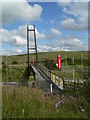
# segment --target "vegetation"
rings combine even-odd
[[[73,78],[73,69],[64,69],[58,70],[59,69],[55,70],[52,70],[53,73],[57,73],[55,74],[63,77],[61,78],[72,80]],[[75,70],[75,79],[79,79],[79,72],[78,74]]]
[[[53,70],[57,68],[55,63],[52,61],[48,59],[45,59],[44,64],[44,66],[50,70]]]
[[[74,58],[74,65],[81,65],[83,63],[84,66],[87,66],[88,64],[88,59],[84,59],[86,58],[82,59],[82,62],[80,58]],[[72,57],[68,57],[67,60],[68,65],[73,65]],[[64,60],[63,58],[61,62],[64,63],[66,62],[66,57]]]
[[[4,65],[4,62],[1,63]]]
[[[18,82],[21,80],[21,77],[23,73],[25,70],[26,66],[19,66],[21,65],[15,66],[7,66],[7,73],[6,70],[6,65],[2,65],[2,80],[3,82],[7,81],[11,82],[9,81]]]
[[[82,86],[79,90],[75,91],[72,89],[71,90],[65,89],[64,94],[62,95],[53,94],[43,91],[40,89],[36,87],[34,88],[25,87],[7,86],[4,85],[2,89],[2,114],[3,118],[90,118],[90,101],[89,96],[90,90],[90,86],[89,82],[88,82]],[[44,60],[43,64],[49,69],[50,69],[55,73],[58,75],[62,76],[65,79],[72,79],[73,77],[73,66],[72,57],[76,58],[74,59],[75,65],[74,63],[75,73],[75,79],[79,79],[83,78],[84,79],[88,79],[88,73],[87,69],[88,63],[88,52],[53,52],[47,53],[48,52],[44,53],[39,53],[38,55],[40,62],[41,60],[43,61]],[[25,79],[27,80],[28,76],[31,83],[34,79],[32,76],[33,75],[31,71],[30,75],[31,74],[30,78],[27,72],[26,57],[26,55],[17,55],[15,56],[9,56],[7,59],[7,67],[6,64],[6,58],[7,57],[3,56],[2,73],[2,81],[7,81],[7,73],[8,75],[8,81],[12,81],[19,82],[24,80]],[[50,59],[57,59],[57,55],[59,54],[61,55],[62,69],[60,70],[56,69],[56,64]],[[81,57],[81,53],[83,54],[83,69],[82,71]],[[32,60],[33,62],[33,55],[35,56],[35,54],[30,55],[31,62]],[[67,68],[66,65],[66,61],[65,54],[67,57]],[[18,61],[18,63],[16,63],[14,62]],[[8,69],[8,72],[5,70]],[[12,64],[13,62],[15,63],[13,64]],[[88,86],[89,84],[89,87],[86,86]]]
[[[29,69],[27,66],[23,74],[22,75],[20,82],[22,82],[23,85],[25,85],[29,82],[27,81],[33,81],[34,79],[34,73],[32,67],[30,65]]]
[[[74,51],[69,52],[71,51],[67,52],[63,51],[59,51],[57,52],[43,52],[45,53],[41,52],[43,53],[38,53],[38,57],[39,61],[44,60],[47,58],[48,59],[57,59],[57,55],[61,54],[59,55],[61,55],[61,60],[65,59],[65,56],[67,56],[67,58],[71,58],[74,57],[76,59],[81,59],[81,52],[84,60],[85,58],[87,61],[88,57],[88,52],[82,52],[84,51],[80,52],[82,51],[78,52],[80,51],[76,52],[78,51],[72,52]],[[19,55],[9,56],[7,58],[7,63],[10,64],[13,62],[11,61],[18,61],[18,64],[26,64],[27,59],[27,55],[25,54],[21,55]],[[33,55],[35,59],[35,54],[30,54],[30,58],[32,62],[33,60]],[[6,56],[3,56],[2,59],[3,62],[6,63]]]
[[[58,75],[63,77],[65,79],[71,79],[72,81],[73,77],[73,65],[69,65],[66,67],[67,66],[62,66],[62,69],[61,70],[57,69],[53,70],[52,71]],[[88,70],[87,66],[84,66],[82,70],[82,66],[75,66],[74,64],[74,78],[75,80],[82,79],[88,79],[89,75],[88,77]]]
[[[12,64],[18,64],[18,62],[17,61],[13,61]]]
[[[3,86],[2,99],[2,117],[5,118],[40,118],[90,118],[90,110],[89,108],[90,106],[86,100],[82,97],[78,95],[78,97],[77,98],[72,96],[68,96],[62,95],[61,96],[49,93],[41,90],[42,89],[35,88],[31,89],[27,87],[23,87],[9,86]]]

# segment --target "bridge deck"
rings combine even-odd
[[[35,76],[36,81],[37,85],[43,89],[43,90],[51,92],[50,91],[50,84],[52,84],[52,91],[53,93],[57,93],[61,94],[63,92],[59,89],[61,88],[57,88],[59,87],[57,86],[44,74],[39,68],[34,65],[31,65],[31,66],[33,69],[36,75]]]

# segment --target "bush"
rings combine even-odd
[[[57,68],[55,63],[52,61],[48,59],[45,59],[44,64],[44,66],[50,70],[50,69],[53,70]]]
[[[6,65],[3,61],[2,64],[2,68],[6,68]]]
[[[2,62],[2,65],[4,65],[4,62]]]
[[[13,61],[12,64],[18,64],[18,62],[17,61]]]

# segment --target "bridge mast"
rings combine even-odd
[[[38,63],[37,49],[36,38],[35,27],[35,25],[33,25],[34,27],[34,39],[35,45],[36,57],[36,62]]]
[[[28,68],[29,70],[29,36],[28,25],[27,26],[27,58]]]
[[[31,27],[31,30],[27,24],[27,57],[28,69],[29,67],[29,62],[30,64],[29,59],[29,50],[34,49],[36,54],[36,63],[38,63],[37,48],[36,39],[35,26],[34,24],[33,26],[33,30]],[[35,48],[30,48],[29,45],[29,39],[30,41],[29,36],[29,32],[32,31],[34,32],[34,36]]]

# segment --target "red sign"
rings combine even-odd
[[[57,57],[58,64],[58,68],[59,68],[63,67],[61,65],[61,56],[59,54]]]

